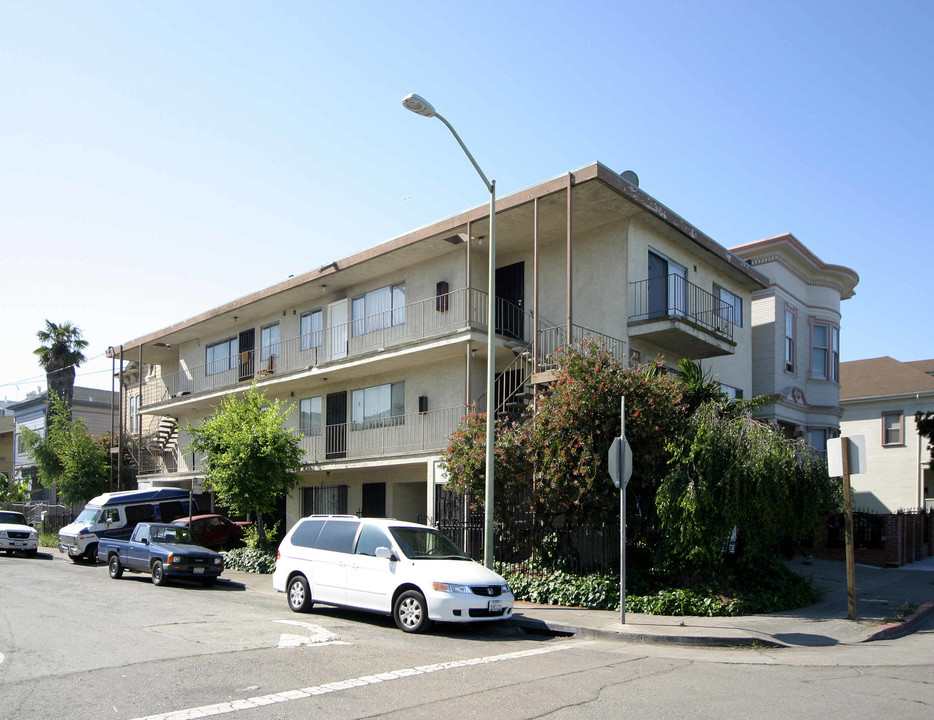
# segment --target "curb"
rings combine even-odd
[[[514,616],[511,623],[528,632],[551,635],[614,640],[626,642],[661,645],[676,645],[694,647],[752,648],[753,647],[786,648],[791,646],[776,641],[751,637],[695,636],[640,633],[581,627],[547,622],[531,618]]]
[[[889,624],[882,627],[867,638],[862,642],[866,642],[896,638],[908,633],[934,612],[934,602],[927,602],[920,604],[916,611],[902,621]]]

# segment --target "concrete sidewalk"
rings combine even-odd
[[[848,620],[845,563],[837,561],[815,560],[806,565],[800,557],[788,564],[798,573],[812,578],[816,588],[823,593],[823,601],[805,608],[768,615],[733,617],[676,617],[626,613],[626,624],[620,623],[620,613],[518,603],[513,622],[529,630],[543,632],[566,632],[576,635],[649,643],[706,646],[823,646],[855,643],[895,637],[909,632],[934,612],[934,556],[924,561],[899,569],[883,569],[867,566],[856,566],[857,621]],[[907,616],[899,617],[907,605],[917,606]]]

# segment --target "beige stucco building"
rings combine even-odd
[[[442,477],[438,458],[463,416],[485,405],[489,217],[486,205],[437,222],[343,259],[319,258],[315,270],[117,346],[113,354],[136,364],[124,381],[129,395],[138,396],[134,432],[140,459],[139,484],[186,486],[201,473],[200,460],[184,450],[189,441],[181,427],[207,417],[226,394],[240,392],[253,381],[269,398],[280,398],[295,406],[287,422],[300,434],[306,458],[300,487],[286,500],[285,525],[310,512],[345,512],[431,522]],[[549,377],[548,355],[567,341],[596,336],[609,345],[620,358],[650,360],[661,354],[673,369],[681,358],[718,358],[718,378],[748,398],[753,392],[752,325],[747,317],[753,294],[770,286],[766,276],[606,166],[593,164],[497,200],[496,331],[497,408],[527,400]]]
[[[934,360],[902,362],[886,357],[841,363],[841,404],[845,412],[841,424],[842,433],[848,437],[864,436],[866,446],[866,473],[851,475],[855,506],[881,512],[934,508],[934,477],[926,439],[919,434],[915,419],[916,412],[934,412]]]

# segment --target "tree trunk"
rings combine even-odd
[[[256,518],[257,537],[259,549],[264,550],[267,548],[267,541],[264,522],[263,512],[258,508],[255,510]]]

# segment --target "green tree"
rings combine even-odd
[[[731,411],[721,403],[706,402],[690,417],[684,438],[675,438],[668,444],[672,455],[668,472],[659,489],[657,505],[669,558],[673,565],[700,575],[722,565],[724,548],[734,529],[747,554],[754,557],[774,556],[782,540],[789,537],[800,540],[818,527],[820,511],[839,507],[839,483],[828,476],[826,463],[802,442],[784,439],[775,427]]]
[[[85,502],[107,490],[109,475],[109,443],[107,438],[91,435],[83,418],[73,419],[70,407],[62,397],[50,391],[48,395],[48,411],[45,435],[26,428],[21,430],[26,449],[36,463],[40,482],[47,487],[54,486],[68,504]]]
[[[259,547],[264,548],[268,545],[263,513],[274,511],[277,498],[286,494],[297,484],[303,457],[299,439],[293,431],[283,427],[283,421],[293,407],[283,408],[279,400],[270,403],[253,385],[245,391],[241,399],[229,394],[212,415],[197,426],[187,425],[193,440],[187,449],[204,454],[205,479],[209,489],[215,492],[220,503],[239,514],[255,513]]]
[[[539,400],[536,414],[517,423],[498,420],[494,453],[495,487],[498,517],[506,521],[518,509],[532,509],[540,522],[547,524],[560,515],[574,522],[609,519],[618,515],[619,497],[606,472],[606,455],[613,438],[620,434],[620,397],[626,395],[627,436],[634,453],[634,473],[627,490],[631,498],[633,513],[642,510],[653,513],[655,493],[669,455],[663,439],[678,432],[685,417],[678,380],[660,371],[661,361],[631,369],[617,360],[607,348],[593,340],[559,352],[555,357],[559,378]],[[447,488],[482,498],[484,485],[485,414],[469,415],[452,437],[442,461],[449,477]]]
[[[33,351],[39,358],[39,362],[46,373],[49,396],[62,397],[70,411],[73,399],[75,374],[75,368],[86,360],[83,351],[89,344],[82,337],[82,332],[78,327],[69,322],[58,325],[46,319],[46,328],[36,333],[41,345]]]
[[[26,480],[17,481],[7,478],[5,474],[0,474],[0,505],[8,503],[24,501],[28,499],[28,492]]]
[[[927,439],[928,443],[927,449],[929,449],[931,460],[934,461],[934,413],[928,412],[919,412],[916,413],[915,418],[919,434]]]

